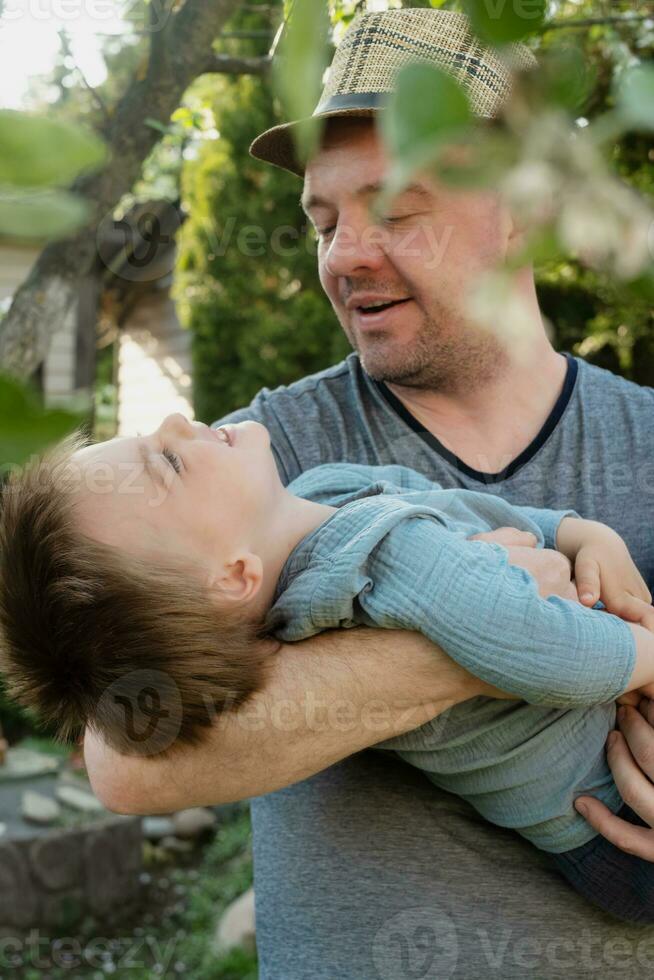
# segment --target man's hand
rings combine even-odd
[[[654,861],[654,702],[644,697],[637,708],[632,705],[623,704],[619,709],[618,716],[619,731],[612,732],[607,741],[607,759],[619,791],[624,801],[647,823],[649,827],[637,827],[617,817],[600,801],[591,797],[581,797],[574,803],[577,809],[599,833],[620,849],[649,861]]]
[[[509,564],[524,568],[534,578],[538,586],[540,595],[545,598],[555,595],[574,600],[578,599],[576,587],[572,580],[572,570],[570,561],[558,551],[536,548],[537,540],[534,534],[507,527],[503,527],[491,532],[485,532],[472,536],[469,540],[479,540],[500,544],[507,549]]]
[[[557,548],[573,562],[575,579],[580,602],[592,608],[600,599],[609,612],[654,631],[654,610],[651,605],[652,597],[622,538],[610,528],[598,522],[567,517],[562,520],[557,533]]]

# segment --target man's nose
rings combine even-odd
[[[353,224],[340,221],[334,230],[332,237],[322,259],[325,271],[332,277],[348,276],[360,269],[378,270],[385,262],[385,240],[384,231],[380,226],[369,223]]]

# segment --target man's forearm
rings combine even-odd
[[[240,709],[218,717],[198,747],[177,746],[168,758],[141,758],[118,755],[90,733],[85,737],[85,761],[94,791],[110,809],[126,813],[168,812],[181,807],[216,804],[267,793],[305,778],[366,747],[419,726],[452,705],[475,695],[504,696],[472,676],[420,634],[401,630],[360,629],[328,631],[303,642],[284,645],[275,657],[267,686]]]

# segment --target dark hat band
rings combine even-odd
[[[334,95],[321,100],[314,111],[313,115],[320,115],[324,113],[355,109],[372,110],[384,108],[388,104],[390,93],[386,92],[362,92],[342,95]]]

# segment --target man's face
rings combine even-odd
[[[505,352],[497,336],[470,324],[463,306],[467,292],[479,273],[499,263],[506,253],[513,224],[495,192],[449,189],[421,173],[377,220],[370,210],[390,163],[370,119],[340,119],[328,127],[321,149],[306,168],[302,203],[318,234],[319,277],[347,336],[371,377],[416,387],[447,387],[475,380],[482,371],[493,371]],[[390,304],[375,310],[377,303]]]
[[[78,490],[77,501],[82,530],[95,539],[142,557],[176,556],[193,563],[225,557],[263,529],[278,495],[283,491],[265,427],[253,421],[227,426],[224,431],[214,431],[201,423],[191,423],[180,414],[168,415],[156,431],[141,437],[117,438],[78,450],[70,460]]]

